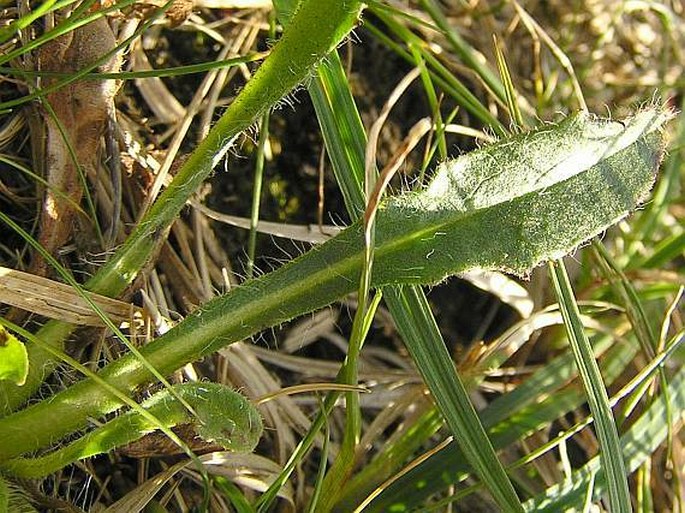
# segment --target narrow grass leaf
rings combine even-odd
[[[496,450],[500,450],[546,426],[582,405],[585,401],[582,391],[575,387],[563,388],[577,373],[573,360],[573,356],[570,352],[556,358],[550,365],[542,368],[511,393],[503,396],[479,413]],[[387,488],[366,510],[370,513],[387,511],[402,507],[409,510],[422,504],[432,496],[462,481],[472,471],[459,450],[446,450],[434,455]],[[614,382],[626,369],[637,350],[637,345],[625,346],[615,344],[602,359],[602,371],[609,383]],[[609,337],[603,337],[595,342],[595,353],[602,353],[612,341]]]
[[[83,76],[83,80],[102,80],[113,79],[123,81],[137,79],[172,77],[177,77],[192,74],[203,73],[218,69],[223,69],[262,60],[269,54],[265,52],[255,52],[237,57],[233,57],[218,61],[211,61],[179,66],[174,66],[157,69],[98,73],[88,73]],[[0,66],[0,73],[20,77],[66,78],[71,77],[71,73],[40,70],[25,70],[18,68]]]
[[[471,464],[477,474],[483,481],[495,500],[504,511],[521,511],[521,505],[513,486],[503,468],[470,400],[462,381],[456,370],[444,344],[438,345],[442,338],[436,324],[414,323],[412,318],[403,317],[395,318],[400,332],[407,342],[407,348],[417,365],[437,404],[467,461]],[[404,305],[406,311],[417,316],[426,317],[422,312],[431,311],[427,301],[420,288],[412,287],[405,290],[397,286],[386,289],[386,297],[390,298],[389,305],[396,308],[400,305]],[[418,340],[422,343],[410,343]]]
[[[255,510],[245,497],[241,489],[223,476],[216,476],[214,479],[214,484],[230,502],[235,509],[236,513],[255,513]]]
[[[665,238],[655,246],[652,254],[647,258],[631,266],[631,268],[636,268],[657,269],[664,268],[670,262],[679,257],[685,256],[685,231]]]
[[[514,131],[518,132],[525,127],[525,125],[518,103],[518,94],[514,86],[501,44],[498,38],[494,35],[493,39],[499,73],[502,78],[503,88],[506,95],[505,102],[511,119],[514,124]]]
[[[375,4],[370,10],[402,41],[408,46],[415,48],[420,51],[437,85],[477,118],[486,126],[490,127],[503,137],[507,132],[505,128],[498,120],[454,74],[440,62],[426,45],[424,41],[405,26],[396,21],[394,17],[388,14],[382,6]],[[369,31],[385,45],[404,59],[413,64],[415,60],[411,53],[371,23],[367,22],[364,27]]]
[[[597,364],[580,319],[580,315],[566,270],[561,261],[550,265],[550,274],[564,319],[570,344],[574,353],[580,376],[587,395],[589,407],[595,420],[596,431],[599,439],[600,457],[605,472],[610,504],[612,511],[626,512],[631,511],[631,501],[627,473],[620,446],[618,432],[609,403],[608,395]]]
[[[459,33],[454,27],[451,27],[447,19],[441,9],[434,0],[421,0],[420,4],[430,16],[447,40],[454,51],[470,69],[474,71],[493,94],[500,103],[506,104],[507,98],[506,86],[501,82],[476,51]]]
[[[363,190],[366,138],[363,125],[350,91],[340,58],[337,52],[331,52],[326,63],[320,67],[318,77],[308,88],[322,132],[325,145],[336,179],[341,190],[347,211],[352,221],[356,221],[364,211],[365,205]]]

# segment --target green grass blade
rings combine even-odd
[[[239,487],[234,484],[223,476],[217,476],[213,478],[213,482],[216,487],[230,502],[235,509],[236,513],[255,513],[255,510],[245,497]]]
[[[475,448],[488,448],[490,444],[450,358],[422,290],[417,287],[387,289],[386,300],[401,334],[417,365],[427,378],[426,382],[435,397],[440,396],[441,409],[454,433],[467,431],[470,437],[460,437],[461,441],[474,449],[470,453],[484,473],[484,478],[500,504],[514,511],[520,509],[520,503],[513,488],[493,450],[481,452]],[[363,183],[365,135],[356,107],[349,91],[340,61],[336,56],[310,89],[335,173],[344,195],[349,215],[355,220],[364,207]],[[339,145],[350,139],[356,144],[352,147]],[[426,355],[436,356],[435,361],[422,357]],[[449,369],[444,378],[440,370],[445,368]],[[325,91],[335,91],[337,95],[327,95]],[[345,128],[341,131],[337,130],[338,125]],[[458,397],[458,404],[452,401]]]
[[[32,40],[18,48],[0,56],[0,64],[11,62],[23,54],[36,49],[48,42],[66,34],[95,20],[103,18],[107,13],[119,11],[134,3],[134,0],[124,0],[107,8],[79,17],[68,17],[51,30]],[[160,7],[149,20],[142,24],[135,34],[120,43],[113,51],[109,52],[80,72],[68,74],[63,79],[49,88],[35,91],[16,100],[0,103],[0,110],[23,104],[43,96],[80,78],[111,58],[116,53],[124,48],[143,31],[149,27],[164,11],[172,2],[167,2],[164,6]]]
[[[267,53],[256,52],[240,56],[228,58],[220,61],[211,61],[179,66],[175,66],[158,69],[97,73],[85,73],[82,78],[86,80],[106,80],[111,79],[123,81],[127,80],[153,78],[174,77],[206,72],[218,69],[223,69],[264,59]],[[73,73],[36,70],[24,70],[19,68],[5,67],[0,66],[0,74],[5,74],[23,78],[32,77],[55,78],[69,78]]]
[[[321,66],[316,80],[308,87],[322,132],[327,152],[344,199],[347,211],[352,221],[356,221],[364,210],[363,182],[364,178],[364,158],[366,143],[366,138],[362,122],[347,85],[347,79],[337,52],[331,52],[325,65]]]
[[[31,11],[8,25],[0,28],[0,44],[3,44],[19,32],[29,27],[34,21],[47,14],[63,8],[75,2],[75,0],[64,0],[59,2],[56,0],[47,0],[40,5],[37,6]]]
[[[482,411],[484,425],[489,428],[495,448],[501,448],[517,439],[522,439],[538,429],[544,429],[557,419],[582,405],[586,401],[582,391],[574,387],[554,392],[557,388],[563,387],[571,375],[566,371],[550,373],[548,367],[544,367],[518,388],[524,387],[526,396],[511,393],[501,397],[500,402],[507,402],[511,395],[512,408],[493,408],[494,403]],[[430,497],[463,480],[469,470],[460,454],[448,451],[443,451],[433,456],[392,484],[364,511],[370,513],[397,510],[409,510],[424,503]],[[654,374],[675,352],[684,338],[681,331],[666,346],[666,350],[661,353],[645,367],[610,400],[614,406],[625,397],[639,393],[651,381]],[[601,361],[602,373],[609,385],[623,375],[638,349],[637,344],[614,344]],[[566,440],[591,423],[594,418],[588,417],[545,444],[537,448],[514,464],[512,468],[520,467],[558,446],[562,440]],[[557,368],[559,363],[575,373],[575,365],[569,365],[567,356],[561,356],[552,364]],[[455,495],[453,501],[474,491],[472,486]],[[613,340],[606,338],[594,346],[596,352]],[[672,418],[668,404],[664,411],[664,420],[668,421]],[[515,412],[508,419],[501,416],[508,411]],[[667,400],[669,393],[665,393],[660,400]],[[542,387],[536,390],[538,383]]]
[[[582,405],[585,401],[582,391],[575,387],[564,387],[578,374],[572,353],[568,352],[560,356],[538,371],[511,393],[502,396],[483,410],[480,415],[495,448],[500,450],[546,426]],[[387,488],[367,509],[369,513],[386,511],[402,507],[408,509],[424,504],[428,498],[462,481],[472,470],[459,450],[441,452],[428,459]],[[601,363],[604,376],[610,384],[623,373],[637,351],[637,345],[616,344],[607,351]],[[614,341],[608,337],[603,337],[595,341],[595,354],[603,353]]]
[[[495,500],[504,511],[521,511],[520,501],[494,450],[463,385],[435,323],[430,326],[422,322],[416,322],[405,316],[399,316],[394,319],[407,344],[407,348],[415,362],[466,459],[474,468],[475,472],[483,481]],[[423,294],[414,287],[404,290],[394,287],[386,290],[387,303],[393,308],[404,307],[404,311],[423,319],[430,308]],[[413,344],[414,340],[422,343]]]
[[[349,482],[336,506],[336,511],[352,511],[378,487],[385,481],[401,469],[403,465],[419,452],[424,449],[427,442],[444,424],[443,417],[436,407],[432,407],[412,423],[411,427],[391,443],[386,443],[379,454],[372,461],[367,463]],[[414,484],[422,480],[425,474],[419,472],[416,478],[408,481]],[[370,513],[373,506],[369,505],[364,511]],[[428,477],[424,483],[430,484],[432,478]],[[458,451],[447,451],[454,455]],[[417,505],[424,502],[419,501]]]
[[[309,503],[307,513],[316,513],[317,509],[317,506],[321,496],[321,492],[326,474],[326,468],[329,454],[330,436],[330,431],[328,423],[325,423],[323,427],[323,444],[321,448],[321,456],[318,471],[317,469],[316,479],[313,487],[313,491]]]
[[[668,263],[685,254],[685,231],[665,238],[655,246],[652,254],[646,259],[637,261],[635,264],[630,266],[632,268],[660,269],[666,267]]]
[[[636,336],[642,347],[645,356],[650,359],[654,357],[657,341],[654,328],[650,323],[642,303],[635,288],[615,262],[604,245],[600,242],[593,242],[593,248],[596,259],[602,272],[616,290],[622,299],[628,316]]]
[[[264,113],[261,119],[261,128],[258,143],[254,174],[249,236],[248,237],[246,276],[249,279],[253,277],[257,240],[257,226],[259,222],[259,214],[261,201],[264,166],[265,162],[265,150],[269,135],[269,113]]]
[[[600,457],[606,476],[610,504],[612,511],[625,512],[631,511],[631,501],[627,473],[619,440],[618,431],[614,420],[605,386],[591,348],[580,319],[580,315],[566,270],[562,262],[550,264],[550,274],[564,319],[570,344],[573,350],[581,379],[587,395],[589,406],[594,418],[600,449]]]
[[[398,37],[408,45],[420,51],[431,72],[434,76],[435,83],[446,93],[453,97],[456,101],[477,118],[486,126],[490,127],[502,136],[507,136],[507,130],[499,121],[475,96],[464,84],[460,81],[435,57],[422,40],[406,27],[398,22],[379,5],[375,5],[371,10]],[[371,23],[366,23],[365,28],[371,32],[374,36],[404,59],[413,64],[415,60],[411,53],[403,48]]]
[[[681,418],[685,413],[685,370],[681,369],[670,381],[667,393],[669,404],[661,397],[650,406],[621,438],[620,442],[623,449],[623,455],[628,472],[634,471],[648,459],[664,441],[670,430],[665,420],[667,407],[672,408],[674,421]],[[560,485],[555,485],[526,504],[526,510],[537,513],[554,513],[579,507],[591,478],[595,474],[595,488],[593,493],[596,501],[607,489],[603,465],[599,457],[595,457],[582,468],[574,472],[572,478]]]
[[[431,17],[437,26],[450,44],[455,53],[459,56],[469,69],[474,71],[492,92],[499,102],[506,105],[507,101],[507,95],[505,87],[495,74],[479,57],[474,50],[461,36],[456,29],[450,26],[448,21],[441,10],[436,4],[434,0],[421,0],[420,4]],[[512,117],[514,117],[514,112],[512,112]]]
[[[500,41],[495,38],[494,43],[497,63],[500,75],[502,78],[503,88],[506,96],[505,103],[511,119],[514,125],[513,131],[518,132],[527,127],[525,123],[518,104],[519,95],[516,90],[512,79]]]

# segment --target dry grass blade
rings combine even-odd
[[[447,447],[453,441],[452,437],[448,437],[434,448],[421,455],[412,461],[399,472],[383,483],[372,493],[355,509],[354,513],[362,513],[365,508],[386,488],[413,469],[418,466],[423,462]]]
[[[277,463],[256,454],[237,454],[226,452],[216,452],[199,457],[211,474],[224,476],[247,488],[258,491],[264,491],[279,473],[281,469]],[[286,483],[284,487],[280,490],[278,496],[294,506],[295,491],[290,483]],[[196,473],[188,469],[188,472]]]
[[[68,285],[32,274],[3,267],[0,267],[0,302],[40,315],[78,325],[82,325],[103,327],[104,323],[83,298]],[[92,299],[115,324],[130,322],[136,316],[144,315],[143,310],[132,304],[98,295],[90,294]]]
[[[169,481],[179,472],[192,463],[191,460],[184,460],[170,467],[164,471],[148,479],[105,510],[104,513],[129,513],[133,511],[142,511],[147,505],[164,486]]]
[[[333,225],[297,225],[273,222],[260,220],[257,224],[257,231],[260,233],[288,239],[318,244],[322,243],[339,233],[343,228]],[[245,229],[250,229],[250,219],[245,217],[235,216],[221,213],[211,209],[204,205],[194,201],[190,203],[198,210],[208,217],[216,221]]]
[[[135,80],[135,85],[148,106],[153,112],[158,121],[162,123],[174,123],[185,116],[186,110],[176,98],[168,89],[160,77],[149,77]],[[140,43],[132,45],[130,61],[132,71],[148,71],[153,69]]]
[[[544,41],[560,64],[568,74],[572,82],[575,95],[581,110],[587,111],[588,109],[580,84],[574,70],[573,65],[570,60],[563,51],[546,32],[520,5],[516,0],[513,0],[513,4],[517,12],[525,26],[531,33],[535,33]]]

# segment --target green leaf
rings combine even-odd
[[[210,382],[192,382],[172,386],[175,393],[166,388],[140,404],[155,417],[154,423],[134,410],[113,419],[68,445],[45,455],[32,458],[17,458],[0,464],[0,471],[19,477],[30,478],[42,477],[78,460],[108,452],[136,440],[158,428],[160,423],[166,427],[172,427],[181,424],[193,424],[198,437],[209,442],[214,442],[227,450],[240,453],[252,452],[261,438],[263,426],[260,414],[251,402],[239,393],[223,385]],[[194,409],[195,416],[178,400],[179,395]]]
[[[448,275],[474,268],[508,270],[522,275],[544,260],[560,257],[630,213],[648,194],[664,151],[660,127],[671,117],[668,112],[651,107],[623,123],[598,118],[584,113],[571,116],[558,125],[549,125],[462,156],[441,166],[426,190],[389,199],[378,213],[373,287],[405,283],[435,283]],[[264,329],[324,306],[356,289],[363,262],[363,241],[359,222],[337,236],[272,273],[251,280],[201,307],[173,329],[141,349],[143,355],[162,375]],[[87,379],[54,396],[51,400],[0,420],[0,432],[7,433],[0,448],[0,460],[53,443],[55,439],[83,426],[89,416],[103,415],[120,407],[120,403]],[[99,376],[127,391],[153,379],[141,362],[129,354],[105,367]]]
[[[542,261],[561,257],[624,217],[647,197],[663,154],[663,142],[659,129],[671,114],[649,108],[623,123],[598,118],[585,112],[571,116],[558,125],[550,125],[521,136],[511,138],[443,164],[426,190],[391,201],[378,221],[377,261],[391,251],[381,247],[385,244],[393,248],[386,274],[376,279],[383,282],[436,282],[448,275],[470,267],[525,274]]]
[[[29,365],[28,356],[24,344],[2,327],[0,325],[0,380],[8,380],[19,386],[24,384],[28,373]]]

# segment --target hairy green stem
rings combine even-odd
[[[169,228],[186,202],[223,158],[235,137],[250,126],[257,118],[310,75],[315,67],[346,35],[356,25],[362,4],[357,0],[302,0],[287,29],[268,57],[203,141],[185,162],[172,182],[133,231],[125,243],[95,276],[86,283],[86,290],[113,297],[120,295],[131,283],[163,241]],[[22,387],[0,383],[0,414],[6,414],[15,409],[30,397],[54,368],[55,362],[47,352],[29,343],[28,348],[31,365],[26,384]],[[75,327],[56,321],[50,321],[36,335],[59,349]]]

